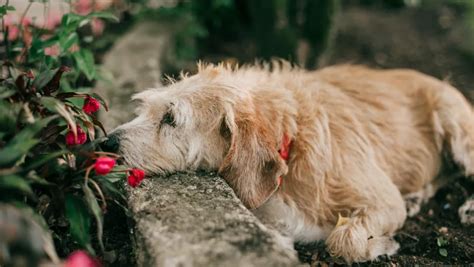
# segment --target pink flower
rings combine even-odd
[[[113,168],[115,164],[115,159],[108,157],[99,157],[96,161],[94,165],[95,172],[99,175],[105,175],[109,173]]]
[[[91,29],[94,36],[98,36],[102,34],[104,30],[105,26],[105,24],[101,19],[95,18],[91,20]]]
[[[27,27],[31,25],[32,21],[31,18],[27,17],[24,17],[21,22],[21,25],[22,23],[23,27]]]
[[[78,0],[75,4],[75,10],[77,14],[82,15],[88,15],[93,9],[93,4],[91,0]]]
[[[98,267],[102,265],[95,259],[89,256],[86,252],[79,250],[80,251],[76,251],[71,254],[70,254],[65,263],[64,267]]]
[[[78,126],[77,127],[77,138],[71,130],[66,134],[66,144],[69,146],[81,145],[85,143],[87,140],[87,136],[85,132]]]
[[[48,47],[47,46],[44,50],[44,54],[46,55],[56,57],[54,56],[59,56],[60,52],[60,48],[56,43],[55,45]]]
[[[69,48],[69,52],[72,53],[79,51],[80,49],[79,45],[75,44],[74,44]]]
[[[130,186],[134,188],[138,186],[142,181],[144,179],[145,173],[143,170],[134,168],[136,169],[134,169],[131,170],[127,178],[127,181]]]
[[[17,17],[14,15],[12,14],[8,14],[4,16],[3,19],[4,26],[6,27],[15,26],[13,25],[17,24]]]
[[[113,3],[114,0],[97,0],[95,1],[94,2],[94,10],[99,11],[109,8]]]
[[[8,39],[9,41],[13,41],[17,39],[19,36],[20,30],[18,26],[14,25],[8,27]]]
[[[84,103],[82,109],[85,113],[90,114],[97,112],[100,108],[100,104],[98,100],[92,97],[88,96],[87,96],[84,101]]]
[[[60,23],[62,19],[63,14],[62,14],[58,12],[52,12],[54,13],[50,13],[47,17],[44,24],[44,28],[50,30],[52,30],[56,28]]]

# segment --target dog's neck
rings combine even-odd
[[[259,119],[274,137],[277,145],[277,149],[281,148],[284,142],[287,143],[295,137],[297,130],[297,126],[296,122],[297,116],[297,104],[292,91],[284,88],[257,88],[252,90],[254,106],[256,113],[260,118]],[[285,148],[285,154],[290,150],[286,149]]]

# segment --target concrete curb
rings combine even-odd
[[[128,190],[128,203],[136,224],[135,240],[137,247],[138,266],[280,266],[295,266],[299,265],[295,252],[282,247],[278,242],[278,237],[270,231],[249,211],[244,207],[224,180],[214,175],[178,174],[168,177],[157,177],[146,180],[140,188]]]

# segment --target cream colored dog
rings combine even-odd
[[[117,128],[113,134],[121,140],[119,150],[127,163],[155,173],[165,173],[193,169],[218,170],[245,205],[266,222],[271,224],[287,236],[299,242],[325,240],[329,252],[350,262],[369,261],[383,254],[393,255],[400,246],[392,238],[394,232],[402,226],[407,216],[404,197],[411,201],[430,197],[436,189],[436,178],[442,165],[442,152],[446,149],[468,174],[474,173],[474,117],[470,105],[458,91],[447,83],[411,70],[373,70],[358,66],[335,66],[312,72],[275,64],[269,67],[250,67],[234,68],[223,66],[201,65],[197,74],[177,81],[166,87],[144,91],[133,98],[142,102],[136,119]],[[410,208],[409,215],[415,214],[417,209]]]

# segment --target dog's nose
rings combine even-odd
[[[120,145],[120,136],[118,132],[114,133],[112,133],[108,135],[107,140],[106,140],[100,144],[100,146],[104,151],[109,152],[115,153],[118,152]]]

